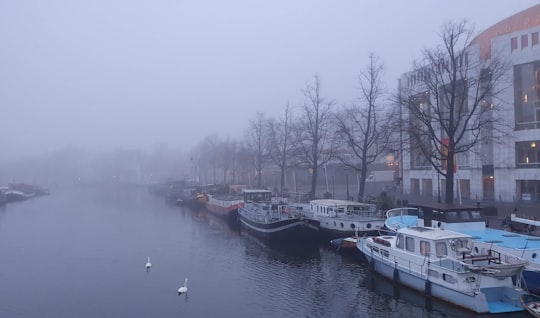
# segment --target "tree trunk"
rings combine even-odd
[[[283,191],[285,180],[285,166],[282,166],[281,168],[280,185],[280,196],[283,196]]]
[[[311,199],[315,199],[316,190],[317,182],[317,175],[318,171],[317,167],[313,167],[313,172],[312,177],[311,188],[310,197]]]
[[[446,182],[446,186],[445,203],[449,204],[453,204],[454,194],[454,164],[455,166],[454,157],[454,153],[449,152],[447,160],[447,165]]]

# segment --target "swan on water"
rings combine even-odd
[[[186,292],[188,291],[187,284],[188,278],[186,277],[185,279],[184,286],[180,287],[178,290],[178,294],[188,293]]]
[[[150,269],[152,265],[150,261],[150,257],[147,257],[146,269]]]

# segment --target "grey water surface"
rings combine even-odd
[[[292,248],[270,247],[217,217],[202,211],[197,212],[166,203],[164,199],[148,193],[147,188],[127,187],[73,187],[52,189],[50,195],[0,207],[0,317],[285,317],[489,317],[474,314],[440,302],[428,302],[417,293],[395,286],[390,282],[372,274],[361,261],[340,255],[324,244]],[[188,276],[188,294],[178,295],[178,288],[182,286]],[[146,257],[151,257],[152,267],[146,271]],[[523,312],[503,317],[527,317]]]

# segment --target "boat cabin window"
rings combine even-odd
[[[449,222],[457,221],[457,212],[455,211],[449,211],[448,213],[447,211],[446,217],[448,222]]]
[[[261,202],[262,201],[270,201],[271,199],[271,193],[269,192],[244,192],[244,197],[245,201]]]
[[[436,250],[436,254],[439,258],[440,257],[448,255],[447,247],[446,242],[436,242],[436,247],[435,245]]]
[[[406,241],[405,246],[406,244],[406,250],[412,252],[416,251],[415,250],[414,243],[414,238],[410,237],[406,237]]]
[[[401,249],[405,248],[404,247],[404,239],[402,234],[398,234],[396,238],[396,246]]]
[[[471,215],[472,219],[482,219],[482,215],[480,211],[471,211]]]
[[[461,211],[461,219],[465,220],[469,220],[470,219],[469,212],[470,211]]]
[[[425,256],[429,256],[430,254],[430,243],[427,241],[421,240],[420,243],[420,251],[421,255]]]

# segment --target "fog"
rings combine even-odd
[[[60,155],[77,154],[86,158],[104,156],[117,157],[123,151],[143,151],[148,158],[167,152],[171,158],[184,156],[206,136],[215,133],[223,137],[239,138],[257,112],[278,117],[286,104],[297,105],[302,101],[301,89],[318,73],[322,84],[322,94],[343,104],[350,103],[356,94],[358,72],[367,64],[369,53],[374,52],[385,64],[385,84],[388,90],[395,90],[398,76],[408,71],[422,49],[439,44],[438,33],[443,22],[467,19],[480,31],[513,14],[535,5],[537,1],[467,1],[463,0],[449,1],[317,1],[309,0],[287,1],[119,1],[20,1],[0,0],[0,127],[3,133],[0,142],[0,182],[33,174],[23,163],[31,157],[61,163]],[[16,170],[24,171],[24,175],[9,175]]]

